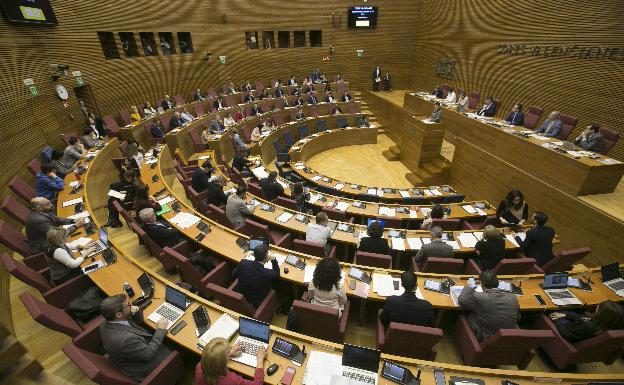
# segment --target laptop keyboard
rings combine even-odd
[[[348,378],[370,384],[374,384],[376,379],[372,376],[356,373],[345,371],[343,371],[342,376]]]
[[[239,341],[242,346],[242,351],[247,354],[253,355],[253,356],[257,355],[257,353],[260,347],[260,345],[248,342],[249,341]]]
[[[624,290],[624,281],[620,280],[618,280],[618,281],[610,283],[607,284],[608,287],[615,291]]]
[[[550,295],[552,299],[561,299],[574,298],[574,297],[570,292],[566,291],[557,292],[549,291],[549,295]]]
[[[161,316],[165,318],[171,322],[173,322],[179,317],[180,313],[174,310],[167,306],[162,306],[156,310],[156,313]]]

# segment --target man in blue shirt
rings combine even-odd
[[[562,126],[562,122],[560,119],[560,114],[558,111],[554,111],[549,114],[549,117],[545,120],[540,128],[535,133],[542,134],[546,137],[555,137],[559,135],[561,131]]]
[[[42,197],[47,199],[51,201],[55,201],[57,196],[58,192],[63,190],[64,186],[64,180],[58,177],[55,173],[52,167],[46,164],[41,166],[41,171],[36,174],[36,193],[37,197]]]

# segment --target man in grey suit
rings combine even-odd
[[[596,123],[593,123],[575,139],[574,144],[586,150],[601,153],[604,149],[604,139],[600,131],[600,125]]]
[[[453,258],[453,247],[447,244],[442,240],[443,232],[442,228],[438,226],[433,226],[430,231],[431,237],[431,242],[428,244],[424,244],[415,256],[415,260],[422,268],[428,257],[441,258]]]
[[[562,122],[560,119],[560,114],[558,111],[554,111],[549,114],[549,117],[545,120],[540,128],[535,131],[536,133],[541,134],[546,137],[555,137],[559,135],[561,131],[562,126]]]
[[[65,225],[71,225],[67,230],[68,234],[74,233],[78,227],[82,226],[86,221],[82,218],[75,221],[70,219],[56,216],[52,211],[55,208],[47,198],[39,197],[31,199],[30,204],[31,211],[26,220],[25,227],[26,235],[28,240],[27,245],[29,249],[32,253],[42,252],[45,246],[47,233],[50,228]]]
[[[136,306],[131,306],[128,297],[124,294],[118,294],[105,299],[101,305],[101,312],[105,319],[100,328],[100,333],[103,346],[109,357],[111,364],[126,375],[140,382],[146,377],[169,355],[170,351],[167,347],[162,345],[163,340],[167,333],[167,320],[163,317],[158,321],[156,332],[152,335],[136,324],[142,322],[143,315],[141,310]]]
[[[251,215],[252,211],[246,204],[244,200],[246,195],[246,188],[243,186],[239,186],[237,189],[235,194],[231,194],[227,199],[226,208],[225,212],[227,217],[230,221],[236,227],[243,224],[247,215]]]
[[[472,288],[468,286],[464,287],[458,299],[458,304],[462,309],[471,310],[468,316],[469,323],[479,341],[482,341],[493,335],[500,329],[513,329],[518,327],[517,322],[519,318],[519,304],[514,294],[498,289],[498,278],[492,271],[486,270],[480,274],[480,279],[483,290],[482,293],[477,292]]]

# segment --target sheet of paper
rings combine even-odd
[[[109,189],[108,196],[109,196],[122,200],[124,200],[126,194],[111,189],[110,191]]]
[[[166,196],[166,197],[159,200],[158,199],[158,203],[162,206],[163,205],[165,205],[175,200],[174,199],[172,196]]]
[[[479,231],[475,232],[472,232],[473,236],[478,240],[484,239],[483,238],[483,232]]]
[[[420,209],[421,213],[426,217],[432,210],[431,208],[427,208],[423,207],[421,208]]]
[[[450,295],[452,299],[455,306],[459,306],[458,303],[458,299],[460,295],[463,290],[464,286],[452,286],[450,289]]]
[[[80,238],[74,240],[74,241],[67,243],[67,245],[70,249],[74,249],[78,247],[76,246],[83,246],[94,240],[91,238],[84,237],[80,237]]]
[[[431,243],[431,239],[428,237],[421,237],[420,239],[423,245],[425,245]]]
[[[73,182],[69,183],[69,187],[73,187],[72,188],[77,186],[81,183],[78,181],[71,181]]]
[[[392,249],[397,250],[404,251],[405,249],[405,243],[403,238],[396,238],[392,237],[391,240],[392,245]]]
[[[413,250],[420,250],[421,246],[422,248],[422,243],[420,238],[407,238],[407,241],[410,249]]]
[[[308,358],[302,381],[303,384],[308,385],[324,385],[331,384],[331,376],[342,376],[342,356],[335,354],[318,351],[311,351]]]
[[[189,228],[197,223],[202,219],[190,213],[185,212],[181,212],[176,215],[170,219],[170,222],[174,224],[183,229]]]
[[[443,196],[443,193],[441,192],[437,189],[432,189],[430,190],[433,195],[438,196]]]
[[[512,235],[510,234],[506,234],[505,236],[514,246],[519,247],[519,245]]]
[[[478,213],[477,212],[477,210],[471,205],[463,205],[461,206],[467,213],[472,214]]]
[[[199,156],[197,159],[198,161],[208,159],[210,159],[210,156],[208,155],[202,155],[204,156]]]
[[[518,236],[523,242],[526,238],[526,233],[522,232],[518,232],[517,234],[516,232],[516,236]]]
[[[418,218],[418,211],[416,210],[409,210],[409,217],[412,218]]]
[[[380,206],[379,209],[379,213],[380,215],[389,216],[393,217],[396,216],[396,210],[393,208],[384,206]]]
[[[153,164],[158,162],[158,159],[156,158],[146,158],[145,163],[146,164]]]
[[[344,211],[351,205],[347,202],[339,202],[335,204],[335,209],[340,211]]]
[[[345,186],[345,184],[341,183],[337,183],[333,188],[337,190],[340,190],[344,188]]]
[[[353,293],[357,296],[361,298],[367,298],[370,289],[370,285],[366,283],[360,281],[356,281],[356,288]]]
[[[423,192],[425,196],[430,196],[435,195],[430,191],[432,190],[424,189]]]
[[[384,196],[384,192],[383,189],[377,189],[376,195],[380,197],[383,197]]]
[[[315,182],[323,178],[321,177],[323,176],[317,175],[311,178],[311,180]]]
[[[373,273],[372,283],[373,287],[373,291],[380,296],[388,297],[394,295],[401,295],[404,293],[404,289],[400,283],[400,278],[393,278],[392,276],[385,274]],[[419,288],[417,288],[416,293],[416,297],[420,299],[424,299],[423,295]],[[395,280],[398,284],[398,289],[394,289],[394,284]]]
[[[481,209],[480,208],[476,208],[477,213],[481,216],[487,216],[487,213]]]
[[[88,218],[89,216],[89,212],[87,211],[82,211],[82,212],[66,217],[69,219],[76,220],[82,218]]]
[[[291,219],[294,215],[292,213],[288,212],[283,212],[283,213],[279,215],[276,219],[278,221],[282,223],[284,223]]]
[[[310,196],[309,203],[312,204],[316,203],[321,197],[321,195],[319,194],[311,194]]]
[[[453,250],[458,250],[460,249],[459,245],[457,241],[453,241],[445,240],[443,242],[453,247]]]
[[[408,191],[403,190],[399,190],[399,193],[402,197],[406,198],[410,197],[410,193],[409,195]]]
[[[476,244],[478,241],[474,236],[472,233],[460,233],[457,237],[459,242],[460,242],[463,247],[472,248],[474,248]]]
[[[65,201],[62,203],[62,207],[67,207],[75,205],[83,202],[83,198],[81,197]]]
[[[289,188],[289,184],[285,181],[279,178],[278,177],[277,181],[284,189],[288,189]]]
[[[268,173],[264,167],[256,167],[251,170],[254,175],[257,179],[262,179],[268,177]]]

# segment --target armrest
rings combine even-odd
[[[94,353],[100,353],[103,351],[102,349],[100,333],[100,328],[101,322],[91,322],[85,325],[84,331],[75,337],[74,337],[73,342],[78,348]]]
[[[52,288],[43,294],[44,299],[49,303],[59,308],[63,308],[79,294],[93,285],[91,279],[86,275],[80,275],[58,286]]]
[[[44,269],[48,267],[48,265],[45,259],[45,256],[43,252],[39,252],[30,256],[24,257],[23,261],[26,265],[34,270],[38,271]]]
[[[557,349],[565,349],[570,354],[578,353],[577,349],[573,345],[560,335],[554,323],[548,315],[542,314],[536,321],[531,329],[538,330],[546,330],[551,331],[554,335],[555,339],[550,343],[554,342]]]
[[[466,316],[460,314],[456,327],[456,339],[460,345],[470,345],[469,349],[474,351],[478,353],[482,351],[481,346],[477,338],[472,329]],[[461,352],[462,351],[466,350],[460,348]]]
[[[476,275],[480,274],[481,273],[481,269],[476,262],[472,259],[468,259],[467,263],[465,267],[465,274]]]
[[[193,244],[187,240],[183,239],[177,244],[172,247],[172,249],[181,254],[185,256],[187,256],[192,250]]]
[[[413,272],[419,272],[421,271],[420,268],[416,262],[414,257],[411,257],[410,264],[411,268]]]
[[[539,266],[535,265],[534,264],[528,272],[530,274],[544,274],[544,270],[542,270]]]
[[[222,261],[211,271],[202,278],[200,282],[202,288],[199,288],[202,292],[206,292],[205,288],[209,282],[219,286],[224,287],[232,281],[231,271],[229,266],[226,261]]]
[[[383,347],[385,343],[385,331],[383,325],[383,324],[379,318],[383,310],[384,309],[379,309],[377,315],[377,319],[376,321],[377,325],[376,329],[377,341],[377,349],[382,350],[383,352]]]
[[[285,233],[281,238],[276,241],[275,245],[289,249],[292,249],[292,238],[291,233]]]
[[[340,321],[339,328],[339,332],[343,340],[345,335],[348,322],[350,306],[350,301],[347,301],[344,306],[344,307]]]
[[[329,252],[327,253],[327,257],[330,258],[335,258],[336,252],[336,246],[334,245],[332,245]]]
[[[239,282],[237,277],[230,285],[228,288],[228,290],[230,290],[235,291],[237,287]]]
[[[177,351],[172,351],[165,357],[139,385],[163,385],[174,384],[178,382],[184,372],[184,367],[181,356]]]
[[[260,305],[254,314],[254,318],[264,322],[270,323],[270,322],[273,317],[277,304],[277,296],[276,291],[272,289]]]

